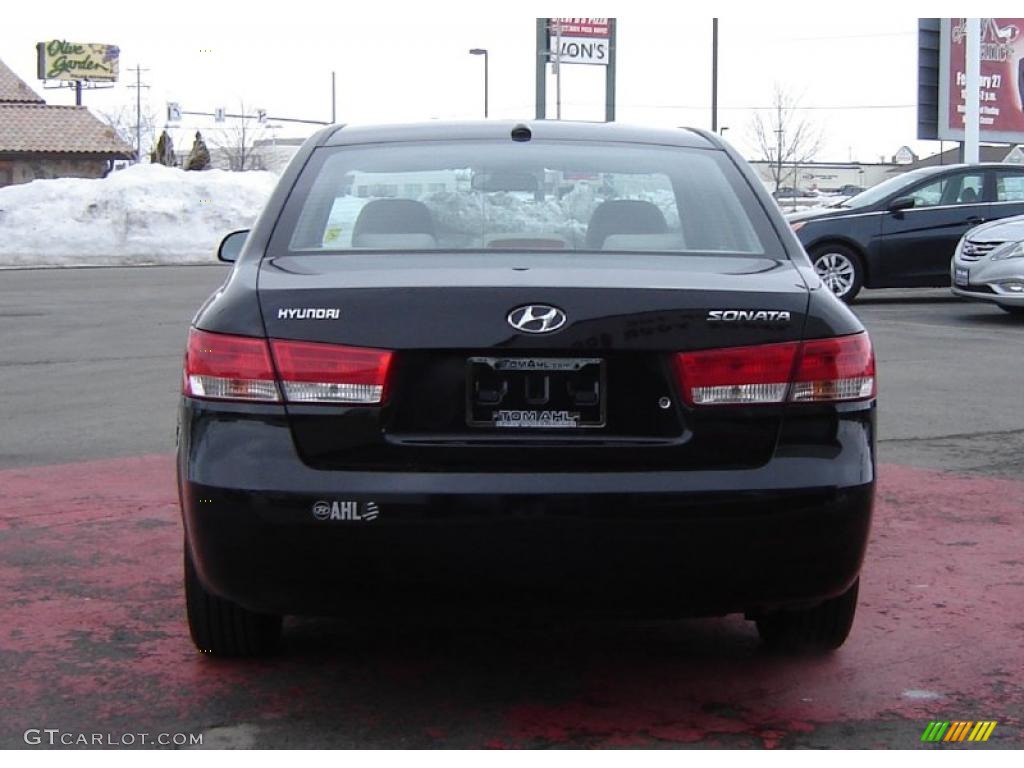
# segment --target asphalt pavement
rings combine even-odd
[[[180,365],[190,317],[228,273],[222,266],[23,270],[0,271],[0,320],[3,330],[0,352],[0,380],[4,424],[0,440],[0,468],[173,451],[175,403],[180,389]],[[959,301],[943,290],[866,290],[854,308],[873,336],[880,372],[879,452],[881,460],[939,469],[964,470],[1024,478],[1024,410],[1020,406],[1024,368],[1024,355],[1019,354],[1024,322],[990,306]]]
[[[205,747],[581,747],[654,746],[980,748],[1024,746],[1024,645],[1024,531],[1022,527],[1024,412],[1020,407],[1024,322],[989,306],[959,302],[942,291],[870,291],[854,306],[875,339],[880,378],[878,503],[853,634],[841,651],[825,657],[787,657],[764,653],[751,624],[737,617],[651,624],[528,627],[363,625],[336,620],[288,619],[286,656],[255,662],[216,660],[197,653],[186,636],[181,589],[181,533],[173,477],[174,419],[188,319],[227,272],[211,266],[0,271],[0,701],[0,747],[25,747],[28,729],[59,729],[62,734],[122,738],[127,733],[199,735]],[[986,744],[924,744],[919,737],[932,720],[999,721]]]
[[[214,266],[0,270],[0,390],[2,397],[3,428],[0,438],[0,467],[53,464],[92,459],[173,451],[177,398],[181,389],[181,365],[190,320],[203,301],[228,275],[227,267]]]

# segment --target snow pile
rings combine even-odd
[[[504,233],[514,234],[557,235],[563,239],[573,248],[584,248],[586,233],[595,209],[607,196],[594,186],[586,182],[580,182],[561,198],[546,196],[542,202],[535,201],[532,195],[513,193],[497,193],[484,196],[482,201],[475,204],[475,216],[469,214],[473,213],[472,204],[457,199],[461,195],[474,195],[474,193],[444,193],[430,197],[425,201],[432,209],[440,225],[448,224],[456,232],[460,223],[465,234],[484,232],[489,235]],[[678,231],[680,224],[674,196],[671,191],[656,191],[638,194],[614,195],[613,199],[640,200],[653,203],[662,211],[670,230]]]
[[[215,261],[216,246],[227,232],[251,226],[273,189],[278,177],[268,172],[235,173],[218,170],[188,172],[159,165],[140,164],[112,174],[104,179],[52,179],[0,188],[0,266],[62,266],[122,264],[199,263]]]
[[[679,231],[680,222],[674,194],[671,189],[637,190],[618,190],[605,188],[584,180],[576,183],[561,198],[549,193],[537,201],[533,193],[501,191],[484,193],[471,189],[468,183],[440,191],[410,195],[404,199],[418,200],[426,205],[435,224],[439,247],[456,249],[485,247],[493,236],[507,235],[562,238],[570,248],[583,248],[587,229],[595,208],[606,199],[630,199],[651,202],[662,211],[670,231]],[[362,198],[343,193],[334,200],[322,239],[323,248],[352,248],[352,233],[363,207],[377,197]]]
[[[483,235],[508,234],[556,234],[573,243],[577,231],[585,226],[571,219],[559,202],[550,197],[541,202],[534,201],[532,196],[519,193],[501,192],[483,195],[476,192],[459,190],[432,194],[422,199],[431,211],[443,243],[455,247],[480,247]]]

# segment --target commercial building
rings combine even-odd
[[[889,178],[918,168],[959,163],[959,149],[955,147],[920,159],[906,147],[902,147],[892,158],[890,162],[807,162],[797,165],[785,164],[782,170],[780,186],[800,190],[827,193],[839,191],[846,186],[869,188]],[[980,147],[980,162],[997,162],[1024,163],[1024,146],[984,145]],[[751,160],[750,164],[769,191],[774,191],[774,179],[778,167],[766,160]]]
[[[126,160],[134,157],[134,149],[121,139],[113,129],[98,119],[84,106],[49,105],[4,63],[0,60],[0,187],[42,179],[65,177],[98,178],[107,175],[116,160]]]

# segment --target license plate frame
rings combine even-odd
[[[488,428],[504,431],[599,429],[606,425],[607,400],[606,381],[606,362],[603,358],[522,356],[518,357],[474,356],[466,360],[466,424],[473,429]]]
[[[969,284],[970,269],[966,267],[960,267],[958,266],[954,268],[954,284],[959,287],[967,287]]]

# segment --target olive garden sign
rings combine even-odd
[[[63,40],[51,40],[37,44],[38,64],[38,78],[46,80],[107,81],[116,81],[118,77],[119,49],[116,45],[74,43]]]

